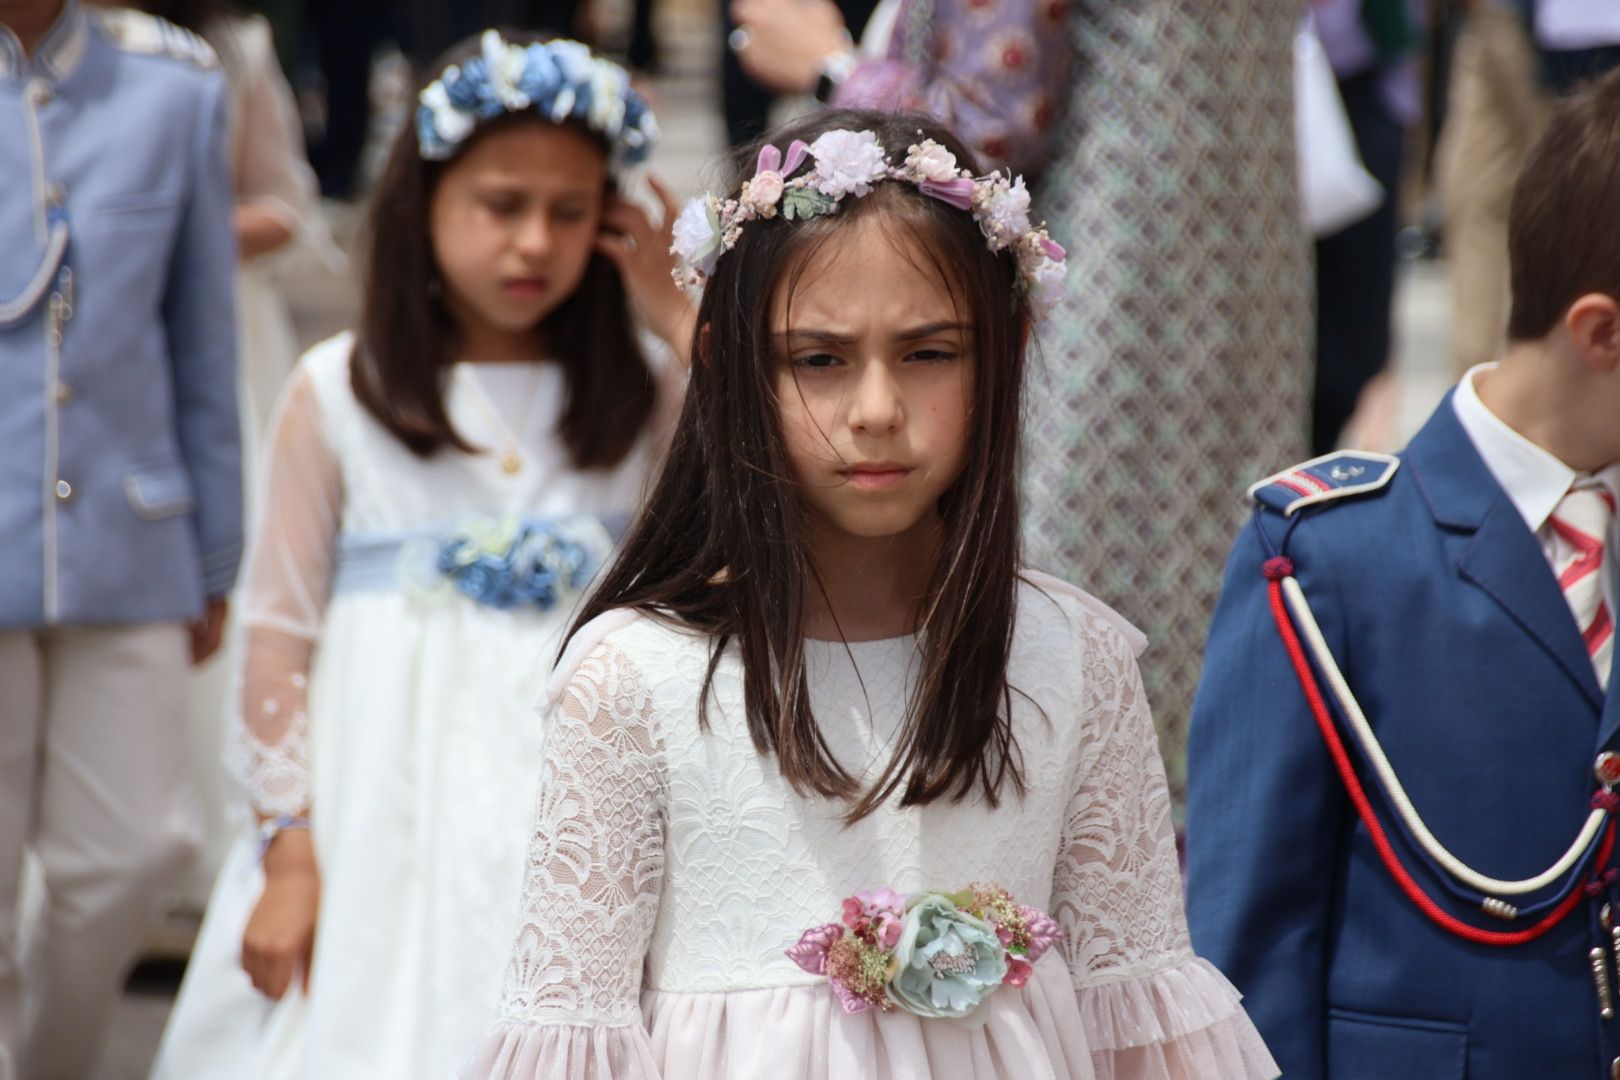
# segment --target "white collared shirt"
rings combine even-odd
[[[1496,368],[1496,363],[1478,365],[1464,374],[1451,400],[1457,417],[1485,464],[1538,539],[1551,565],[1555,561],[1553,532],[1548,520],[1573,483],[1587,475],[1573,469],[1543,448],[1530,441],[1491,412],[1478,395],[1473,383],[1478,373]],[[1620,515],[1615,515],[1606,538],[1602,571],[1605,595],[1609,597],[1611,613],[1617,606],[1617,565],[1620,561]],[[1620,494],[1620,462],[1613,463],[1594,474],[1614,493]]]

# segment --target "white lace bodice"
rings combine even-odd
[[[640,990],[692,993],[818,983],[782,953],[803,929],[837,918],[843,896],[885,884],[904,891],[996,880],[1024,902],[1047,908],[1068,932],[1063,954],[1076,988],[1143,976],[1190,959],[1164,773],[1130,643],[1111,613],[1048,578],[1022,589],[1011,667],[1013,715],[1028,791],[992,810],[979,798],[901,810],[891,803],[850,828],[841,824],[842,803],[796,795],[747,738],[738,659],[725,656],[716,674],[708,733],[698,730],[696,705],[708,654],[708,641],[648,618],[633,618],[606,635],[578,666],[552,713],[539,813],[528,871],[524,922],[508,977],[505,1015],[514,1022],[571,1025],[637,1024]],[[811,683],[815,715],[845,763],[875,777],[903,712],[915,645],[903,640],[850,645],[811,644]]]

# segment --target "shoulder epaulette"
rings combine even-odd
[[[103,8],[94,11],[98,25],[109,42],[120,50],[136,54],[169,56],[205,69],[217,67],[219,62],[215,51],[204,39],[192,32],[160,18],[142,12],[124,8]]]
[[[1305,461],[1262,480],[1248,488],[1249,497],[1286,517],[1310,506],[1380,490],[1388,484],[1399,467],[1400,461],[1396,456],[1366,451],[1341,451]]]

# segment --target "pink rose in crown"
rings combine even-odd
[[[761,217],[773,216],[784,192],[785,181],[780,173],[768,170],[761,172],[743,184],[739,200],[742,205]]]

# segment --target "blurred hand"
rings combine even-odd
[[[826,59],[849,47],[851,40],[842,15],[832,0],[733,0],[729,8],[733,21],[746,32],[746,43],[735,52],[744,71],[758,84],[781,93],[808,93],[814,91]]]
[[[260,206],[252,204],[239,204],[234,211],[234,226],[237,238],[239,257],[245,262],[281,248],[293,239],[293,233],[280,218]]]
[[[221,644],[228,611],[228,602],[224,597],[209,600],[200,620],[189,626],[192,665],[200,665],[216,653]]]
[[[596,248],[614,263],[629,294],[640,310],[650,330],[666,341],[684,362],[688,362],[696,311],[688,295],[672,280],[676,262],[670,251],[673,241],[673,226],[679,210],[670,189],[651,173],[647,178],[662,207],[662,219],[656,226],[641,207],[619,195],[612,198],[605,207]]]
[[[307,993],[319,907],[320,880],[308,829],[282,831],[271,841],[264,860],[265,886],[243,933],[241,964],[256,989],[272,999],[281,999],[297,975]]]

